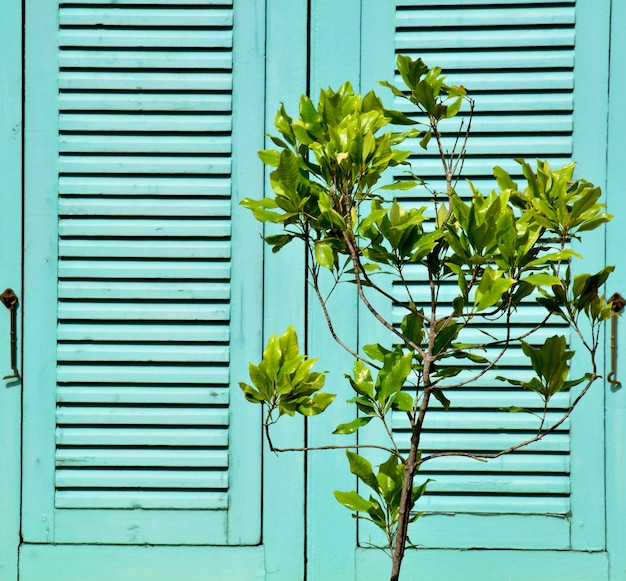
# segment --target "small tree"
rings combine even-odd
[[[573,274],[572,262],[579,258],[569,243],[610,220],[599,202],[600,189],[587,181],[573,178],[574,163],[553,170],[546,161],[536,161],[536,168],[518,159],[526,183],[521,187],[500,167],[493,168],[497,188],[485,196],[470,183],[471,197],[464,199],[455,191],[463,166],[475,104],[463,86],[447,85],[439,67],[428,68],[422,60],[399,55],[396,64],[407,90],[381,81],[396,96],[412,103],[416,116],[385,108],[374,91],[361,98],[347,82],[336,91],[322,89],[317,107],[305,94],[300,98],[299,117],[293,120],[281,106],[274,121],[280,136],[270,137],[278,149],[258,152],[264,163],[275,168],[269,175],[274,196],[241,202],[262,222],[282,225],[283,232],[264,237],[274,253],[298,238],[306,249],[308,282],[318,298],[333,338],[356,359],[352,373],[348,376],[358,417],[336,427],[335,434],[352,434],[373,420],[382,422],[388,440],[355,446],[330,445],[326,448],[346,448],[350,469],[371,492],[368,498],[354,491],[334,493],[338,501],[360,518],[373,522],[383,531],[392,561],[390,580],[397,581],[408,540],[408,525],[421,515],[413,510],[429,481],[414,484],[419,466],[441,456],[460,455],[483,461],[512,452],[537,441],[560,426],[599,376],[597,358],[602,322],[612,316],[611,304],[598,291],[614,268],[608,266],[595,274]],[[535,392],[540,400],[536,435],[491,455],[447,450],[422,456],[420,444],[424,423],[434,397],[448,410],[447,390],[470,386],[497,365],[510,347],[521,347],[533,371],[525,380],[498,375],[497,381]],[[249,364],[251,384],[239,383],[248,401],[265,404],[265,433],[271,449],[278,452],[270,437],[270,426],[285,414],[311,416],[323,412],[336,396],[321,391],[326,375],[311,371],[316,361],[300,353],[295,332],[292,326],[281,336],[271,336],[259,365]],[[358,297],[391,343],[364,345],[358,353],[336,334],[319,281],[325,272],[335,284],[354,283]],[[422,148],[436,146],[447,188],[440,193],[408,168],[406,178],[375,189],[387,168],[408,163],[409,151],[398,148],[407,138],[418,138]],[[570,362],[575,354],[562,334],[538,342],[534,335],[554,317],[571,328],[588,360],[588,373],[570,379]],[[423,187],[431,193],[431,207],[406,208],[387,195],[389,191]],[[543,306],[546,315],[522,334],[514,330],[518,306],[531,301]],[[388,419],[393,409],[405,413],[411,427],[408,451],[397,444]],[[420,264],[428,283],[429,299],[420,305],[414,298],[405,271]],[[554,423],[547,422],[551,398],[560,391],[577,389],[566,412]],[[380,295],[404,312],[400,326],[395,325],[374,307],[374,296]],[[390,456],[375,469],[360,453],[366,448],[384,449]],[[465,115],[456,124],[450,149],[445,147],[441,126],[452,121],[464,107]],[[457,292],[450,305],[439,300],[441,286],[453,284]],[[381,280],[396,280],[405,296],[391,295]],[[483,323],[499,319],[502,335],[487,334]],[[471,341],[470,330],[482,332],[483,342]],[[403,130],[383,132],[390,125],[403,126]],[[529,412],[511,406],[509,412]]]

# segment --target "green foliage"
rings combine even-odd
[[[312,416],[323,412],[334,399],[336,395],[319,391],[324,386],[325,374],[311,371],[317,360],[309,358],[299,352],[297,336],[292,325],[279,337],[275,334],[269,338],[262,360],[258,365],[249,364],[249,374],[254,387],[244,382],[239,383],[247,400],[253,403],[262,403],[268,405],[268,413],[270,417],[273,410],[278,409],[279,415],[287,414],[292,416],[297,412],[306,416]]]
[[[378,472],[374,473],[372,464],[362,456],[348,450],[346,454],[348,458],[351,473],[355,474],[359,480],[373,492],[367,499],[354,490],[348,492],[334,491],[335,498],[348,509],[354,512],[353,517],[358,518],[372,522],[381,529],[386,536],[388,549],[393,550],[401,502],[401,496],[404,478],[404,467],[395,454],[390,455],[388,459],[379,466]],[[432,480],[428,479],[422,485],[412,486],[409,505],[406,510],[411,511],[415,503],[425,492],[427,485]],[[410,515],[410,522],[415,522],[422,513],[417,512]]]
[[[260,200],[246,198],[242,202],[260,222],[282,226],[282,231],[263,238],[275,253],[298,239],[308,252],[308,282],[318,298],[326,319],[333,325],[319,279],[330,274],[332,287],[345,282],[355,285],[359,300],[391,341],[364,345],[358,353],[347,348],[356,360],[349,380],[357,416],[336,427],[334,434],[353,434],[373,421],[382,426],[390,441],[373,445],[391,454],[375,473],[369,460],[348,450],[349,470],[372,492],[367,498],[356,491],[335,492],[336,500],[383,530],[396,567],[407,539],[408,515],[427,485],[412,486],[418,467],[433,456],[422,458],[418,450],[424,419],[436,399],[447,411],[452,405],[445,390],[458,390],[486,376],[514,345],[528,358],[529,378],[498,376],[498,380],[538,393],[544,414],[516,406],[500,408],[510,412],[527,412],[537,415],[537,441],[559,425],[545,426],[550,399],[557,393],[580,386],[574,405],[598,377],[597,353],[602,323],[614,315],[601,290],[614,268],[606,267],[594,274],[581,273],[571,243],[608,222],[599,187],[574,176],[574,163],[554,169],[543,159],[531,164],[519,159],[520,184],[502,167],[493,168],[494,188],[482,193],[469,181],[470,196],[457,190],[475,105],[463,86],[448,85],[440,67],[428,67],[422,60],[400,55],[396,65],[405,88],[381,82],[396,97],[413,105],[412,114],[386,109],[377,94],[356,95],[349,83],[321,91],[317,103],[302,95],[297,118],[291,118],[282,105],[274,121],[279,135],[269,137],[276,148],[258,152],[262,162],[270,167],[271,195]],[[248,401],[267,405],[266,429],[272,421],[271,413],[314,415],[324,410],[335,396],[320,392],[325,375],[311,372],[315,360],[299,354],[293,327],[281,337],[271,337],[260,364],[249,366],[252,385],[240,384]],[[421,160],[402,145],[410,139],[424,149],[436,147],[446,185],[445,191],[435,191],[410,168]],[[575,379],[568,378],[575,351],[562,333],[538,342],[534,334],[553,318],[579,340],[580,351],[588,357],[588,371]],[[410,450],[399,450],[391,425],[393,412],[407,418],[410,429]],[[413,188],[429,192],[432,203],[424,206],[404,205],[393,195]],[[528,331],[518,332],[518,311],[529,304],[543,311]],[[406,272],[422,272],[425,284],[418,298]],[[384,172],[400,165],[407,175],[390,183]],[[376,308],[382,302],[392,303],[397,319],[387,320],[387,313]],[[455,289],[449,303],[439,295],[442,289]],[[455,144],[450,152],[444,145],[444,139]],[[463,120],[455,119],[463,108]]]

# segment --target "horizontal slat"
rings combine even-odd
[[[58,167],[60,173],[100,173],[131,174],[135,173],[186,174],[229,174],[231,170],[231,158],[186,157],[174,155],[170,156],[107,156],[85,155],[75,156],[66,154],[59,157]]]
[[[86,69],[183,69],[189,69],[228,70],[232,68],[232,51],[225,51],[205,50],[201,51],[187,50],[183,52],[173,50],[153,51],[129,50],[61,50],[59,54],[59,66],[63,69],[81,68]]]
[[[196,404],[227,404],[229,400],[229,389],[221,388],[197,387],[144,387],[122,386],[87,386],[58,386],[57,391],[57,402],[62,403],[125,404],[164,404],[173,405]]]
[[[454,390],[447,390],[446,395],[451,401],[450,410],[467,409],[496,409],[511,406],[516,406],[528,408],[538,408],[543,409],[543,400],[539,395],[528,390],[518,389],[499,389],[493,387],[488,390],[476,390],[461,388]],[[550,410],[566,408],[569,404],[569,393],[561,392],[554,395],[550,401]],[[431,398],[431,405],[436,408],[442,405]],[[498,373],[508,373],[501,369]],[[505,414],[509,412],[501,412]]]
[[[538,473],[570,473],[570,454],[539,454],[517,453],[502,456],[484,463],[470,458],[457,456],[442,457],[431,460],[421,465],[419,474],[423,476],[443,471],[460,472],[467,474],[474,472]]]
[[[493,114],[489,111],[483,114],[475,115],[472,120],[470,139],[470,144],[484,140],[484,134],[496,134],[492,137],[500,137],[502,133],[506,139],[516,139],[515,134],[535,133],[547,133],[558,132],[565,133],[573,131],[573,120],[570,114],[553,114],[547,113],[542,115],[513,113],[509,114]],[[483,105],[483,97],[479,96],[476,105]],[[442,127],[443,132],[450,131],[450,128]],[[410,113],[410,109],[404,107],[405,112]],[[468,117],[461,113],[460,117]],[[415,143],[414,139],[409,143]],[[523,138],[528,140],[527,135]]]
[[[229,338],[229,329],[227,324],[183,324],[176,322],[171,322],[162,324],[154,323],[134,322],[130,325],[125,323],[105,323],[99,321],[91,323],[79,323],[63,322],[59,324],[57,337],[61,341],[116,341],[123,337],[128,341],[143,341],[147,342],[165,340],[169,341],[204,342],[227,342]]]
[[[544,28],[532,28],[517,30],[512,35],[510,30],[481,28],[474,30],[465,30],[461,33],[456,29],[442,30],[432,30],[420,27],[418,23],[415,29],[411,30],[403,29],[396,32],[396,49],[404,54],[408,52],[417,52],[421,53],[425,50],[430,50],[434,47],[445,47],[452,50],[484,48],[488,49],[528,47],[554,47],[573,46],[575,37],[574,28],[554,28],[547,34]],[[424,56],[424,61],[440,66],[438,62]]]
[[[179,91],[191,90],[196,91],[228,91],[232,89],[232,75],[227,73],[199,72],[172,73],[156,72],[96,72],[60,71],[59,76],[59,89],[118,90],[140,91],[149,90],[162,91],[166,90]]]
[[[535,495],[523,496],[489,495],[484,497],[472,495],[463,496],[455,495],[430,495],[426,494],[415,504],[415,509],[421,511],[453,514],[458,513],[493,514],[553,514],[565,515],[570,512],[570,503],[568,497],[554,496],[543,496]]]
[[[59,140],[59,152],[64,153],[97,153],[118,154],[122,153],[145,154],[155,153],[160,154],[170,153],[181,154],[187,153],[198,154],[219,154],[230,153],[231,147],[231,139],[227,136],[214,136],[194,135],[190,136],[172,135],[155,135],[151,136],[133,135],[62,135]]]
[[[478,6],[484,5],[491,6],[495,4],[494,0],[395,0],[395,4],[400,10],[406,7],[411,8],[418,6],[434,6],[440,8],[449,8],[453,7],[462,8],[466,8],[468,4]],[[497,4],[502,6],[513,5],[516,7],[522,3],[527,3],[527,0],[498,0]],[[532,0],[532,4],[554,4],[556,0]],[[559,4],[575,4],[576,0],[559,0]],[[98,0],[89,0],[95,2]],[[115,0],[107,0],[110,2]],[[72,1],[79,2],[77,0]]]
[[[69,469],[61,468],[56,471],[55,478],[56,488],[126,488],[153,489],[165,488],[178,489],[217,489],[225,489],[228,485],[228,472],[221,470],[202,471],[166,470],[139,470]]]
[[[466,157],[463,172],[465,177],[470,177],[476,175],[492,175],[493,167],[495,166],[506,167],[511,164],[511,159],[507,158],[499,157],[500,151],[497,152],[498,157]],[[413,172],[420,176],[442,176],[441,160],[435,157],[435,149],[433,146],[432,151],[432,156],[425,157],[423,152],[417,151],[409,159],[412,165]],[[547,152],[539,157],[547,160],[552,167],[558,167],[564,165],[570,161],[569,157],[561,156],[561,155],[553,157]],[[541,151],[537,150],[539,156]]]
[[[203,9],[185,9],[173,7],[155,7],[149,6],[144,9],[122,8],[112,4],[109,8],[91,7],[66,7],[61,9],[59,15],[59,26],[94,26],[98,25],[113,26],[159,26],[176,27],[180,26],[191,27],[232,26],[232,10],[211,8]]]
[[[547,134],[549,121],[544,128],[540,129],[531,140],[528,136],[497,136],[475,136],[470,138],[466,150],[467,154],[466,163],[470,163],[471,155],[493,155],[495,151],[499,155],[524,156],[532,156],[533,152],[541,152],[541,156],[552,155],[571,155],[573,147],[571,135],[555,135]],[[404,147],[412,149],[421,157],[422,153],[418,151],[419,140],[410,139],[403,142]],[[454,146],[454,138],[442,139],[442,146],[450,152]],[[430,152],[436,151],[434,143]],[[421,162],[416,159],[413,163],[416,165]]]
[[[180,220],[164,218],[159,220],[151,219],[88,219],[74,218],[72,219],[61,219],[59,225],[59,233],[61,237],[105,237],[114,238],[119,236],[128,237],[173,237],[186,238],[199,237],[203,238],[214,237],[228,237],[230,233],[230,220],[210,220],[202,219]]]
[[[510,8],[503,8],[488,6],[483,7],[464,5],[462,9],[455,8],[450,10],[435,9],[418,7],[414,10],[399,10],[396,14],[396,27],[401,28],[417,26],[429,29],[435,27],[441,27],[446,28],[475,26],[480,27],[513,26],[517,27],[537,25],[543,26],[552,25],[566,25],[575,23],[575,10],[573,6],[569,7],[548,6],[540,8],[517,6]]]
[[[117,302],[84,303],[80,302],[60,302],[58,309],[58,316],[60,320],[68,319],[89,320],[112,320],[141,321],[153,320],[166,321],[170,320],[177,321],[225,321],[229,319],[230,313],[230,305],[222,303],[175,303],[171,302],[153,303]]]
[[[470,70],[474,71],[486,69],[490,70],[499,69],[507,70],[524,69],[537,69],[574,68],[574,55],[573,50],[555,48],[548,51],[523,50],[521,49],[508,51],[496,50],[467,51],[435,50],[420,51],[421,58],[431,66],[435,65],[441,67],[445,71],[451,71]],[[435,47],[442,46],[438,42]]]
[[[61,239],[59,245],[59,257],[125,258],[213,258],[226,259],[230,257],[231,251],[230,241],[212,240],[205,241],[192,239],[187,241],[167,240],[113,240],[99,239],[95,240],[73,239]]]
[[[59,31],[59,47],[64,48],[130,48],[134,49],[147,48],[160,48],[164,49],[179,48],[196,48],[201,49],[222,48],[232,48],[233,35],[231,30],[204,30],[186,29],[183,34],[177,30],[158,29],[146,30],[138,29],[129,34],[127,30],[114,29],[64,28]]]
[[[496,432],[505,431],[526,430],[524,431],[538,430],[540,426],[540,419],[529,413],[513,413],[481,411],[479,412],[452,410],[448,412],[441,410],[434,409],[429,412],[426,425],[427,430],[460,430],[494,432],[493,438],[497,438]],[[397,414],[393,415],[393,426],[394,430],[408,429],[409,425],[406,415]],[[549,412],[546,416],[546,426],[551,425],[562,418],[562,414]],[[569,419],[559,426],[559,430],[569,430]]]
[[[223,450],[185,450],[178,447],[226,447],[228,443],[228,428],[169,427],[149,428],[138,427],[128,428],[68,426],[61,426],[56,429],[56,443],[60,446],[97,446],[92,449],[57,448],[57,464],[68,466],[227,466],[227,452]],[[147,450],[116,448],[107,450],[104,446],[149,446]],[[156,447],[169,447],[170,452]]]
[[[176,281],[172,282],[155,282],[147,281],[142,283],[121,281],[62,281],[58,285],[58,298],[89,299],[165,299],[188,300],[198,299],[225,300],[230,297],[230,285],[225,282],[203,283],[197,282],[193,283]],[[213,329],[221,334],[228,331],[221,329]],[[154,329],[154,335],[159,336],[159,329]],[[212,332],[209,328],[203,332]],[[162,329],[165,333],[168,328]]]
[[[150,114],[150,115],[131,113],[120,114],[116,113],[103,114],[99,113],[88,114],[82,113],[61,113],[59,120],[59,128],[60,132],[69,131],[92,132],[123,132],[138,131],[143,133],[150,132],[227,132],[231,130],[231,116],[227,114]]]
[[[120,217],[137,216],[141,217],[156,216],[161,216],[170,218],[179,217],[199,218],[204,217],[229,217],[231,212],[231,201],[227,199],[180,200],[176,199],[160,200],[156,204],[155,200],[126,198],[122,199],[86,198],[62,198],[59,202],[59,216],[105,216]]]
[[[493,94],[488,92],[473,96],[476,102],[474,123],[480,123],[483,117],[487,117],[491,112],[510,112],[516,116],[521,112],[544,112],[548,114],[552,112],[562,112],[571,113],[573,106],[573,95],[571,91],[559,93],[541,92],[521,92],[522,88],[520,85],[519,90]],[[396,98],[393,105],[402,111],[411,113],[415,111],[404,99]],[[459,74],[457,82],[463,82]],[[477,91],[477,86],[472,89]]]
[[[56,465],[63,467],[105,467],[109,468],[120,467],[146,467],[157,468],[161,467],[184,468],[226,468],[228,464],[228,452],[224,450],[183,449],[173,448],[140,450],[119,448],[108,449],[104,448],[87,449],[83,448],[58,448],[56,455]]]
[[[102,6],[110,5],[118,8],[128,6],[140,5],[159,6],[182,6],[196,5],[209,6],[213,5],[222,6],[232,6],[234,0],[62,0],[62,6],[80,5],[82,6],[92,4]]]
[[[177,280],[181,279],[198,280],[220,280],[227,279],[230,275],[230,263],[226,261],[221,262],[191,261],[123,261],[105,260],[101,261],[79,260],[60,260],[59,265],[59,274],[60,278],[101,279],[150,279]]]
[[[150,407],[136,407],[128,408],[120,406],[101,407],[59,406],[56,413],[58,425],[72,424],[93,425],[173,425],[190,426],[197,425],[224,426],[228,425],[228,412],[227,408],[205,407],[166,407],[162,408]]]
[[[518,444],[533,437],[535,433],[486,433],[474,432],[460,433],[436,432],[425,430],[420,446],[426,451],[435,450],[460,451],[467,451],[496,452]],[[524,450],[530,452],[569,452],[569,435],[562,433],[548,434],[544,439],[527,446]],[[408,432],[399,432],[396,436],[396,440],[400,449],[408,449],[409,437]]]
[[[229,347],[206,344],[190,345],[186,344],[178,345],[173,343],[140,345],[127,343],[117,344],[64,343],[57,346],[57,357],[59,362],[86,362],[90,361],[107,362],[187,362],[202,363],[229,362]],[[126,339],[122,335],[121,340]]]
[[[564,495],[570,492],[569,476],[557,476],[530,474],[530,475],[466,474],[433,473],[429,475],[434,481],[428,485],[428,491],[432,493],[482,493],[505,494],[542,494],[549,493],[553,495],[559,494]]]
[[[59,193],[63,196],[91,195],[98,196],[201,196],[217,196],[228,197],[231,192],[231,182],[229,178],[215,177],[187,176],[183,179],[172,177],[154,175],[149,177],[103,176],[59,176]],[[143,206],[152,205],[152,211],[147,215],[166,215],[173,216],[188,215],[193,216],[194,214],[182,214],[175,208],[188,207],[189,203],[195,205],[203,202],[190,200],[153,200],[144,202]],[[62,198],[60,202],[63,207],[67,207],[70,201]],[[163,204],[169,211],[156,212]],[[134,200],[142,207],[140,200]],[[123,203],[122,199],[115,203]],[[229,206],[228,201],[223,203]],[[200,216],[205,215],[201,211]]]
[[[232,98],[230,94],[224,93],[206,94],[199,95],[188,93],[175,94],[167,93],[162,94],[156,93],[108,93],[104,92],[94,93],[79,93],[63,91],[59,96],[59,108],[62,113],[69,111],[95,111],[99,112],[114,111],[132,112],[137,111],[160,112],[172,111],[181,112],[230,112],[232,107]]]
[[[573,90],[574,76],[572,71],[543,71],[489,72],[467,70],[456,73],[444,71],[447,75],[446,83],[465,86],[471,96],[473,91],[508,91],[513,90],[534,91],[567,90]],[[400,77],[396,77],[395,82],[396,86],[400,87],[404,86]]]
[[[207,492],[195,491],[191,492],[171,491],[144,491],[140,492],[128,491],[76,491],[60,490],[55,494],[55,507],[62,508],[135,509],[188,509],[209,510],[226,509],[228,505],[228,494],[224,492]]]
[[[227,367],[205,366],[156,365],[126,366],[117,365],[113,366],[99,365],[95,364],[87,365],[59,365],[57,371],[57,382],[62,383],[78,383],[82,384],[94,381],[125,384],[130,383],[153,384],[177,384],[188,385],[192,384],[205,385],[229,385],[229,371]]]

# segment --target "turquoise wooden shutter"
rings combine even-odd
[[[260,504],[261,454],[258,410],[245,404],[236,385],[248,360],[256,357],[261,345],[260,244],[254,222],[237,207],[239,192],[263,187],[260,169],[243,170],[262,143],[263,47],[256,29],[264,11],[250,2],[163,1],[60,1],[44,8],[27,2],[26,109],[26,220],[24,424],[24,476],[23,535],[26,542],[136,544],[259,544],[261,536]],[[257,143],[246,133],[257,123]],[[239,171],[232,166],[235,149]]]
[[[605,168],[595,153],[603,144],[603,129],[591,137],[586,118],[590,115],[601,124],[605,60],[595,51],[596,62],[591,56],[591,37],[599,38],[608,27],[607,11],[596,12],[589,2],[505,2],[400,0],[380,12],[377,3],[364,2],[364,35],[378,41],[363,44],[362,91],[369,90],[378,79],[389,78],[394,53],[410,54],[443,67],[451,82],[465,85],[478,104],[463,174],[484,191],[492,189],[491,167],[499,164],[519,175],[512,157],[540,157],[559,167],[573,157],[581,161],[579,173],[602,184]],[[427,513],[414,527],[411,539],[422,549],[408,555],[407,568],[415,567],[438,579],[452,578],[462,570],[470,579],[485,578],[484,567],[488,560],[495,567],[492,578],[504,578],[505,563],[520,563],[511,579],[542,579],[558,565],[565,569],[551,578],[603,578],[606,574],[603,485],[602,387],[598,385],[583,406],[555,434],[521,452],[485,465],[458,458],[448,458],[425,465],[420,478],[435,478],[419,508]],[[451,411],[436,410],[429,416],[423,441],[426,451],[457,450],[488,452],[500,450],[533,434],[538,425],[530,415],[501,413],[499,406],[518,405],[537,407],[530,394],[512,392],[493,381],[498,372],[486,375],[474,388],[450,393]],[[427,154],[414,142],[413,170],[441,191],[445,189],[433,147]],[[357,568],[365,580],[385,573],[384,560],[378,561],[371,550],[360,550]],[[409,284],[418,301],[425,301],[428,295],[422,272],[415,268]],[[600,268],[603,243],[600,236],[587,251],[587,269]],[[412,190],[403,195],[404,204],[422,206],[431,196],[424,190]],[[524,329],[541,314],[531,303],[520,310],[519,329]],[[360,313],[361,343],[375,341],[365,312]],[[512,373],[529,374],[516,353],[503,362]],[[409,436],[400,413],[394,420],[394,429],[400,442]],[[367,527],[359,525],[359,545],[365,547],[376,539]],[[551,417],[559,417],[570,401],[565,393],[554,405]],[[462,549],[501,549],[468,559]],[[440,296],[440,305],[449,307],[455,291],[451,288]],[[387,30],[379,30],[386,17],[396,23]],[[559,331],[558,324],[545,332],[547,336]],[[397,99],[395,106],[406,110],[405,102]],[[543,573],[532,564],[542,563]],[[389,304],[386,313],[396,316]],[[576,549],[598,553],[575,553]],[[459,191],[469,192],[461,183]],[[588,506],[592,495],[594,508]]]

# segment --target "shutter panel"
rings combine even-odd
[[[256,268],[249,269],[249,280],[233,279],[234,249],[231,222],[233,127],[233,10],[232,1],[61,0],[58,15],[58,245],[55,466],[54,471],[55,542],[224,544],[228,542],[228,512],[239,493],[232,490],[230,463],[247,434],[230,435],[231,364],[239,363],[245,343],[233,344],[231,294],[232,285],[259,284]],[[260,536],[259,513],[252,514],[238,545]],[[260,486],[260,472],[252,467],[248,485]]]
[[[441,65],[451,84],[463,84],[477,103],[463,174],[486,194],[496,185],[491,172],[494,165],[504,166],[515,177],[523,177],[512,157],[548,159],[553,168],[569,162],[573,145],[573,113],[575,0],[565,2],[505,0],[496,4],[481,0],[397,0],[395,16],[395,52],[423,58],[429,66]],[[485,464],[459,457],[446,457],[425,464],[417,480],[434,479],[417,508],[426,512],[410,537],[417,545],[435,548],[568,548],[570,541],[568,518],[571,510],[570,461],[570,421],[544,440],[520,451]],[[528,414],[506,414],[498,408],[517,404],[541,413],[543,404],[536,394],[508,388],[493,379],[505,370],[501,369],[487,373],[469,387],[446,392],[452,403],[449,413],[436,401],[427,417],[422,441],[425,453],[450,450],[486,453],[495,452],[533,436],[538,428],[538,418]],[[413,140],[412,170],[440,192],[446,190],[434,144],[425,152]],[[431,297],[423,268],[416,267],[405,272],[414,301],[428,309]],[[532,372],[520,350],[511,350],[500,362],[510,376],[528,377]],[[545,313],[530,302],[520,308],[515,322],[517,331],[529,330]],[[408,206],[427,205],[432,196],[424,187],[397,193]],[[395,436],[408,450],[409,426],[401,412],[393,417]],[[553,399],[547,421],[560,417],[569,404],[569,394],[561,393]],[[452,310],[451,301],[456,294],[453,286],[442,288],[438,304],[443,314]],[[537,340],[568,332],[556,323],[535,336]],[[484,328],[493,335],[503,334],[503,326],[495,320]],[[484,341],[476,327],[463,336],[470,341]],[[399,300],[405,300],[405,289],[399,284],[392,289]],[[361,526],[361,542],[373,541],[369,530]],[[411,114],[405,100],[396,99],[395,107]],[[403,313],[395,309],[392,314],[395,324],[400,325]],[[460,182],[456,189],[463,195],[469,195],[469,188]],[[452,148],[454,135],[444,135],[444,145]],[[373,336],[365,330],[367,343]],[[395,85],[403,86],[398,74]]]

